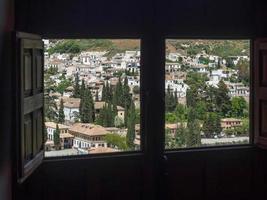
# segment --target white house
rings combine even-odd
[[[103,127],[102,126],[88,123],[75,123],[70,127],[69,132],[74,136],[73,143],[73,147],[76,148],[81,151],[86,151],[91,148],[106,147],[107,147],[107,144],[104,138],[108,133],[108,131]]]
[[[183,82],[183,80],[166,80],[165,83],[165,90],[166,92],[169,86],[170,89],[172,93],[173,91],[173,95],[176,92],[178,98],[185,97],[186,97],[186,92],[189,87],[188,85]]]
[[[69,133],[69,126],[67,126],[62,124],[58,124],[59,129],[60,133],[60,137],[61,149],[70,148],[72,147],[72,144],[74,136],[70,134]],[[54,134],[56,130],[56,125],[58,125],[54,122],[45,122],[45,126],[47,130],[47,140],[52,142],[49,143],[53,145],[54,139]]]
[[[179,71],[180,67],[181,67],[179,63],[165,63],[165,72],[168,73],[175,72]]]

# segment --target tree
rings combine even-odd
[[[182,104],[178,103],[175,110],[175,114],[178,120],[180,121],[184,121],[187,117],[187,110],[186,106],[185,106]]]
[[[117,134],[110,134],[110,133],[106,135],[104,139],[107,143],[107,144],[112,146],[121,150],[127,150],[126,138]]]
[[[242,97],[233,97],[231,101],[231,115],[234,117],[238,117],[243,118],[241,117],[246,117],[246,116],[248,112],[248,106],[246,100]]]
[[[58,85],[56,89],[57,93],[58,91],[62,96],[67,87],[71,86],[71,81],[67,79],[65,79],[61,81]]]
[[[134,103],[131,103],[131,105],[129,109],[127,123],[127,129],[126,142],[129,149],[132,150],[134,149],[135,130],[135,108]]]
[[[81,88],[80,86],[80,90],[79,93],[80,91],[80,96],[78,97],[83,98],[86,87],[85,88],[85,83],[84,79],[82,79]]]
[[[221,120],[220,116],[216,113],[210,112],[212,113],[208,113],[206,119],[205,119],[203,124],[202,131],[204,132],[205,136],[205,137],[209,138],[222,132],[221,124]]]
[[[99,94],[97,89],[95,96],[95,102],[98,102],[99,100]]]
[[[111,103],[106,103],[108,104],[104,104],[103,108],[101,109],[98,117],[96,121],[96,123],[102,126],[106,127],[110,127],[114,126],[114,120],[115,122],[114,118],[115,118],[113,110],[112,105]]]
[[[56,126],[56,130],[54,132],[54,143],[55,147],[57,150],[60,149],[60,144],[61,146],[60,141],[60,132],[58,124]]]
[[[185,141],[186,141],[186,146],[189,147],[199,147],[201,145],[201,141],[200,128],[199,121],[197,120],[197,116],[195,111],[194,108],[189,108],[188,114],[187,127],[187,133]]]
[[[124,79],[124,83],[122,87],[122,100],[121,105],[122,107],[126,107],[129,108],[132,102],[131,94],[130,93],[130,89],[128,85],[128,80],[126,76]]]
[[[236,67],[238,71],[238,77],[239,81],[242,81],[244,85],[248,86],[249,84],[249,62],[247,60],[241,59],[240,59],[237,64]]]
[[[198,101],[200,102],[197,102],[196,107],[195,107],[197,115],[197,119],[202,120],[204,120],[205,116],[206,116],[207,108],[206,102],[202,101]]]
[[[168,85],[166,94],[165,95],[165,108],[167,112],[171,112],[174,111],[175,107],[176,107],[177,101],[176,102],[175,97],[171,91],[170,86]]]
[[[53,97],[52,97],[47,94],[44,97],[44,108],[45,116],[46,120],[56,122],[58,118],[57,109],[57,105]]]
[[[120,105],[120,106],[124,105],[123,94],[123,87],[121,82],[121,78],[119,77],[118,83],[116,84],[114,93],[113,98],[113,103],[116,105]]]
[[[170,131],[170,129],[166,129],[165,132],[165,148],[167,149],[171,149],[175,148],[175,142]]]
[[[106,97],[107,99],[106,95],[107,91],[106,93],[106,83],[103,84],[102,92],[101,101],[106,101]]]
[[[182,123],[181,121],[177,123],[177,128],[176,133],[174,138],[175,142],[175,147],[178,148],[184,147],[186,144],[186,139],[187,131],[185,127],[183,121]]]
[[[231,68],[233,69],[235,66],[232,58],[228,57],[224,60],[226,60],[226,67]]]
[[[74,98],[79,98],[80,96],[80,92],[79,77],[77,72],[75,76],[75,81],[73,95]]]
[[[177,120],[177,115],[176,117],[175,113],[165,113],[165,121],[168,123],[175,123]]]
[[[64,109],[63,99],[61,98],[60,102],[60,106],[58,114],[58,123],[63,124],[65,122],[65,118]]]
[[[224,81],[220,80],[218,84],[218,89],[217,89],[215,98],[216,104],[216,108],[218,112],[219,112],[222,117],[226,117],[230,114],[231,104],[230,98],[228,94],[229,91]]]
[[[80,102],[80,118],[82,123],[93,123],[95,119],[94,104],[92,95],[89,88],[86,88]]]

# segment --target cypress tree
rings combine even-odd
[[[86,88],[85,87],[85,83],[83,78],[80,90],[80,97],[81,99],[84,95],[85,90]]]
[[[75,98],[79,98],[80,96],[80,91],[79,78],[78,73],[76,73],[75,78],[75,83],[74,87],[73,96]]]
[[[114,126],[114,116],[113,112],[112,105],[111,103],[108,103],[107,112],[107,127],[111,127]]]
[[[95,102],[98,102],[99,100],[99,94],[97,89],[95,97]]]
[[[114,120],[115,118],[116,117],[118,112],[117,107],[114,103],[113,105],[113,109],[112,109]]]
[[[168,84],[167,93],[165,95],[165,107],[167,112],[171,112],[174,111],[175,108],[177,103],[175,99],[175,97],[171,91],[170,87]]]
[[[124,123],[125,127],[127,127],[127,123],[128,119],[129,108],[127,108],[126,102],[124,108],[125,108],[124,113]]]
[[[95,119],[94,112],[94,104],[93,100],[92,95],[89,88],[88,88],[84,90],[83,98],[81,100],[80,111],[81,109],[81,122],[84,123],[90,123],[94,122],[94,117]]]
[[[102,92],[101,101],[106,101],[106,83],[103,84]]]
[[[114,98],[114,102],[117,106],[118,105],[122,106],[124,104],[123,93],[123,89],[121,81],[121,80],[120,76],[118,82],[116,85],[113,98]]]
[[[174,102],[175,105],[175,109],[178,102],[177,89],[175,90],[174,100],[175,104]]]
[[[59,149],[60,147],[60,131],[57,123],[56,128],[56,130],[54,132],[54,144],[56,149]]]
[[[101,109],[97,118],[96,122],[97,124],[105,127],[107,125],[103,125],[106,124],[106,120],[105,122],[106,118],[106,105],[105,103],[102,109]]]
[[[122,91],[122,101],[121,105],[122,107],[124,106],[128,108],[129,108],[131,104],[131,100],[132,100],[131,98],[130,89],[128,85],[128,79],[129,78],[125,77],[123,86]]]
[[[61,98],[60,102],[60,106],[58,116],[58,123],[64,124],[63,123],[65,122],[65,118],[64,109],[63,99]]]
[[[79,114],[81,122],[85,121],[84,120],[84,115],[83,111],[84,107],[84,97],[81,97],[80,101],[79,110]]]
[[[131,105],[129,109],[127,124],[127,129],[126,142],[129,149],[132,150],[134,149],[135,130],[135,108],[134,103],[131,103]]]
[[[217,89],[215,98],[217,110],[221,115],[225,117],[228,116],[231,109],[231,103],[230,98],[228,94],[228,90],[229,91],[224,81],[220,80],[218,84],[218,89]]]
[[[191,108],[193,107],[189,108],[187,124],[187,128],[186,145],[188,147],[199,147],[201,144],[200,127],[199,123],[197,119],[197,115],[194,109],[195,108]]]

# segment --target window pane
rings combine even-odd
[[[165,83],[165,149],[180,148],[187,148],[236,144],[245,144],[249,142],[249,120],[250,74],[250,40],[183,40],[167,39],[166,44]]]
[[[44,41],[46,49],[45,54],[45,68],[44,75],[45,97],[45,123],[47,140],[45,145],[46,149],[45,156],[63,156],[85,154],[118,152],[123,151],[131,151],[140,149],[140,48],[140,40],[126,39],[74,39],[76,40],[62,39],[60,40],[53,39]]]

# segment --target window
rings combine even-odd
[[[140,149],[140,137],[135,136],[136,128],[140,126],[140,40],[128,39],[72,39],[51,39],[43,40],[45,45],[44,83],[45,95],[45,125],[48,131],[51,127],[54,131],[54,139],[49,141],[47,140],[45,144],[49,150],[45,152],[45,157],[57,156],[86,154],[115,152],[122,151],[131,151]],[[73,146],[60,144],[59,138],[69,139],[75,141]],[[91,144],[89,149],[87,143]],[[110,146],[115,148],[104,148]],[[101,144],[97,145],[100,140]],[[101,150],[96,148],[101,147]]]
[[[249,141],[249,126],[250,76],[250,40],[187,40],[167,39],[166,44],[165,83],[165,149],[180,148],[186,148],[235,144],[247,144]]]

